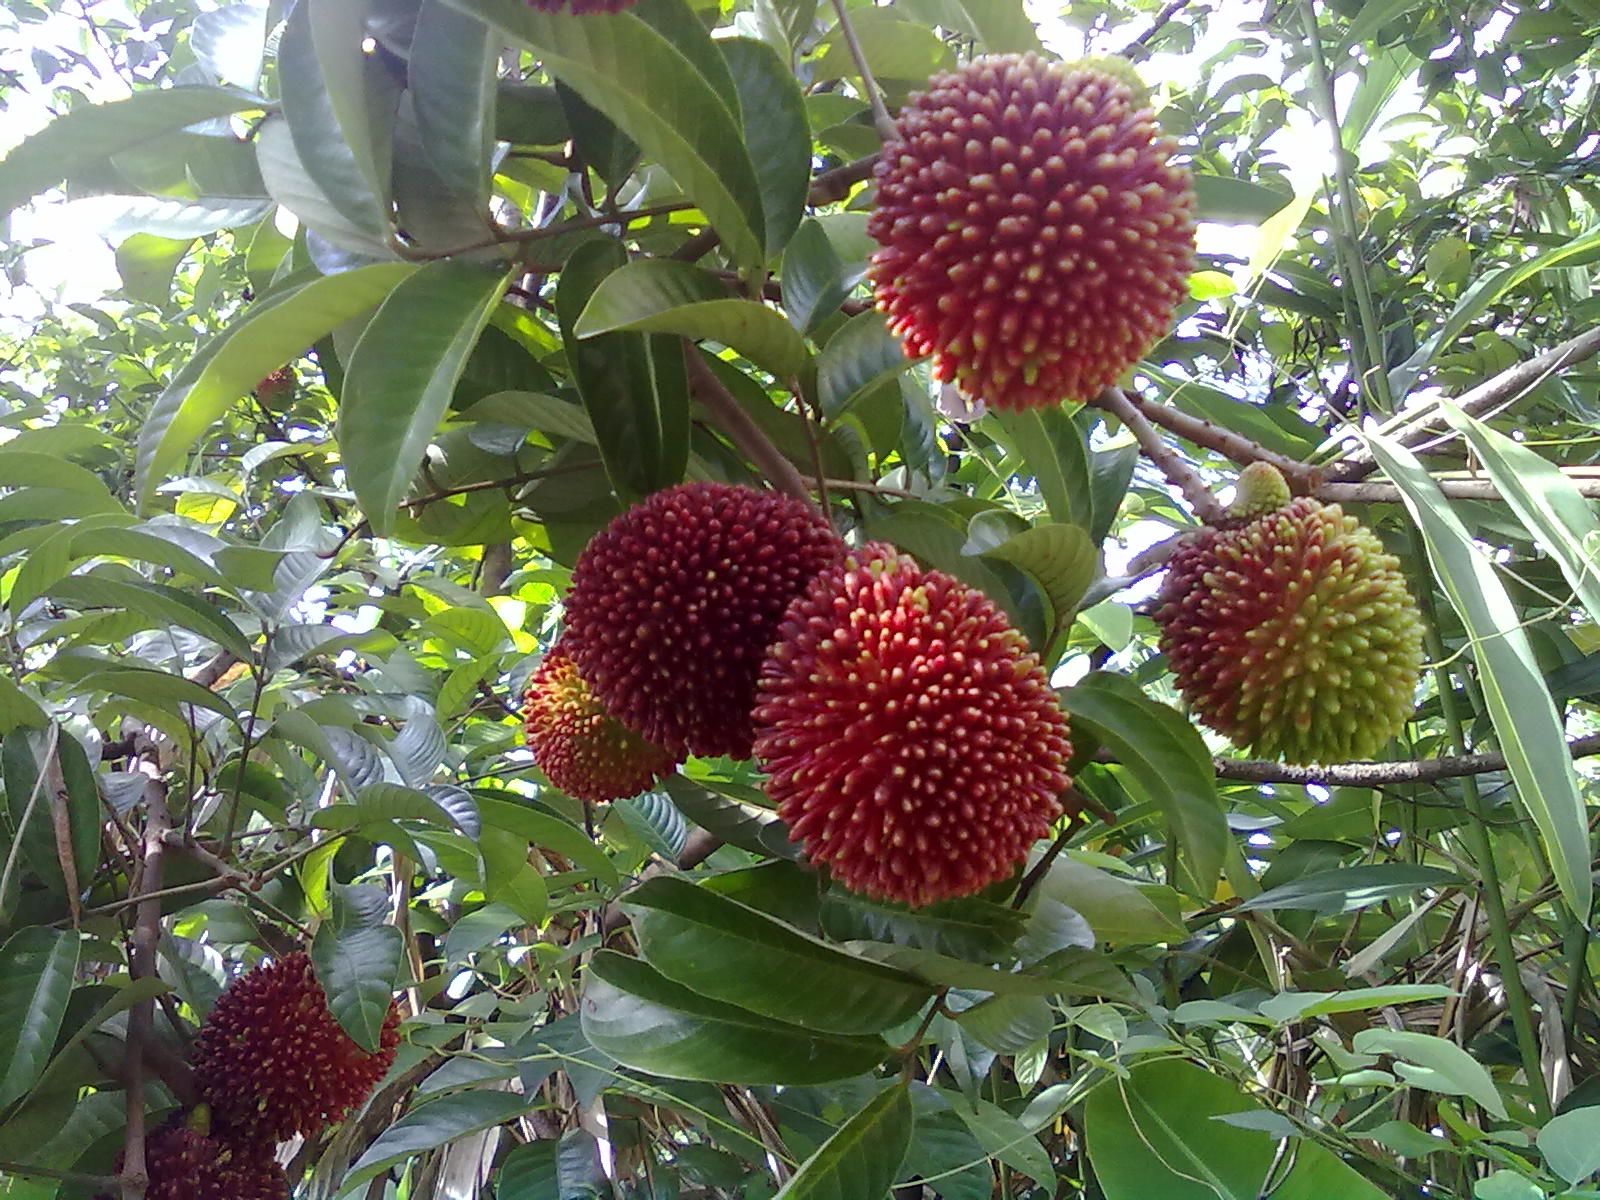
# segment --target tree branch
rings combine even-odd
[[[1226,519],[1225,511],[1197,471],[1184,460],[1181,455],[1164,441],[1161,435],[1129,397],[1118,388],[1108,387],[1091,403],[1116,417],[1134,433],[1142,452],[1182,494],[1189,505],[1205,524],[1214,525]]]
[[[1523,362],[1517,364],[1455,398],[1454,403],[1469,415],[1478,416],[1537,384],[1549,375],[1600,354],[1600,325]],[[1407,447],[1414,447],[1437,435],[1447,441],[1455,436],[1453,431],[1437,432],[1429,428],[1439,406],[1437,400],[1429,400],[1380,427],[1380,431]],[[1344,482],[1363,479],[1377,468],[1364,446],[1355,446],[1344,460],[1327,471],[1329,479]]]
[[[807,483],[790,461],[778,450],[715,374],[693,343],[685,340],[683,346],[692,393],[706,409],[714,422],[746,457],[760,469],[777,490],[814,505]]]
[[[1351,503],[1372,503],[1399,502],[1403,495],[1396,485],[1383,481],[1364,481],[1360,482],[1339,482],[1323,484],[1311,494],[1317,498],[1328,502]],[[1503,499],[1498,489],[1491,480],[1485,479],[1435,479],[1443,493],[1447,498],[1495,501]],[[1600,498],[1600,478],[1577,476],[1572,481],[1580,494],[1589,498]]]
[[[1146,418],[1177,436],[1199,446],[1216,451],[1240,466],[1259,461],[1271,464],[1282,473],[1295,492],[1311,492],[1322,479],[1318,468],[1270,450],[1249,438],[1166,404],[1153,401],[1129,391],[1121,391],[1121,395]]]
[[[880,156],[873,154],[821,173],[812,181],[807,200],[814,207],[836,202],[844,198],[855,185],[872,177]]]
[[[1346,763],[1326,766],[1293,766],[1274,762],[1217,758],[1214,762],[1218,777],[1231,780],[1262,783],[1313,784],[1360,787],[1388,784],[1432,782],[1443,779],[1490,773],[1506,769],[1506,759],[1500,753],[1479,753],[1420,760]],[[1589,734],[1568,742],[1568,751],[1574,759],[1600,755],[1600,734]]]
[[[172,827],[163,784],[152,778],[145,785],[146,822],[143,838],[143,864],[138,883],[140,897],[136,910],[130,959],[130,977],[134,982],[155,976],[160,929],[161,903],[156,893],[160,892],[167,836]],[[152,1035],[154,997],[136,1003],[128,1017],[126,1048],[126,1127],[121,1187],[123,1200],[141,1200],[149,1183],[144,1153],[145,1123],[144,1050]]]

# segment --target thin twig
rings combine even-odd
[[[1361,762],[1321,766],[1294,766],[1260,760],[1215,759],[1218,778],[1250,782],[1362,787],[1390,784],[1421,783],[1506,770],[1506,759],[1501,753],[1479,753],[1420,760]],[[1568,751],[1574,759],[1600,755],[1600,734],[1589,734],[1568,742]]]
[[[894,141],[898,136],[894,121],[887,109],[881,92],[874,77],[843,0],[833,0],[833,6],[837,15],[839,28],[862,79],[863,87],[872,110],[876,128],[884,142]]]
[[[1170,0],[1157,15],[1151,26],[1120,51],[1122,56],[1136,61],[1148,54],[1147,45],[1177,14],[1187,6],[1190,0]]]
[[[1226,519],[1226,512],[1198,472],[1164,441],[1161,435],[1144,415],[1120,389],[1112,387],[1104,390],[1092,403],[1119,418],[1133,433],[1142,452],[1182,494],[1197,516],[1207,525],[1219,524]]]
[[[1320,480],[1320,469],[1271,450],[1247,437],[1166,404],[1150,400],[1133,392],[1123,391],[1124,398],[1143,415],[1175,435],[1196,445],[1216,451],[1236,464],[1245,465],[1257,461],[1269,463],[1279,469],[1295,492],[1310,492]]]
[[[391,247],[400,257],[415,261],[428,261],[511,245],[525,245],[570,233],[599,228],[609,225],[625,225],[635,220],[643,220],[689,210],[696,207],[693,203],[680,201],[626,211],[573,219],[553,225],[517,230],[500,230],[494,236],[447,249],[422,251],[397,241],[391,241]]]
[[[797,469],[768,438],[716,375],[695,346],[685,339],[683,346],[689,380],[694,395],[706,409],[718,427],[750,461],[758,467],[778,491],[812,504],[810,489]]]

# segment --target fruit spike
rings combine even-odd
[[[1036,657],[988,597],[948,575],[925,569],[889,545],[871,544],[823,574],[790,608],[761,676],[755,753],[769,774],[767,789],[810,861],[825,865],[843,886],[871,897],[921,905],[973,893],[1009,876],[1060,813],[1070,751],[1066,719]]]
[[[527,742],[536,762],[553,785],[576,799],[597,803],[634,796],[649,788],[678,765],[673,755],[641,738],[610,715],[588,686],[561,643],[548,653],[531,677],[525,694],[524,719]]]
[[[221,995],[197,1034],[192,1061],[197,1085],[220,1127],[253,1137],[280,1141],[297,1133],[310,1135],[364,1103],[393,1061],[399,1040],[399,1011],[392,1001],[381,1029],[379,1051],[370,1054],[347,1035],[333,1016],[307,953],[296,952],[239,976]]]
[[[868,229],[881,246],[870,267],[878,302],[909,356],[934,355],[935,376],[1000,410],[1023,410],[1088,399],[1115,382],[1169,330],[1193,263],[1196,203],[1188,171],[1170,163],[1177,143],[1162,135],[1153,113],[1122,75],[1101,65],[1062,66],[1031,54],[982,57],[954,73],[938,75],[903,111],[876,168],[879,188]]]
[[[757,673],[787,606],[820,571],[841,559],[844,547],[823,517],[803,501],[742,486],[697,481],[658,491],[615,519],[588,544],[576,565],[566,606],[568,651],[604,707],[628,727],[673,754],[750,756]]]
[[[1376,536],[1338,507],[1304,497],[1227,529],[1206,531],[1180,548],[1170,561],[1157,615],[1162,645],[1186,700],[1204,723],[1257,754],[1297,763],[1326,764],[1373,757],[1402,728],[1411,713],[1422,660],[1421,623],[1396,558],[1385,551]],[[1271,466],[1239,484],[1246,511],[1276,493],[1283,480]]]
[[[147,1187],[144,1193],[146,1200],[284,1200],[290,1192],[285,1173],[276,1161],[271,1142],[215,1137],[175,1122],[147,1135],[144,1144]],[[119,1175],[124,1166],[121,1154],[115,1165]],[[112,1200],[109,1194],[102,1194],[95,1200]]]

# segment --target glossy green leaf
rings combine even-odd
[[[399,820],[414,820],[444,828],[454,825],[449,813],[431,796],[420,790],[389,783],[375,782],[361,788],[351,802],[327,805],[316,810],[310,822],[314,828],[333,830],[350,830],[369,825]]]
[[[171,625],[188,629],[247,661],[251,654],[250,643],[229,617],[215,606],[186,591],[157,583],[139,583],[108,578],[97,573],[71,575],[51,585],[47,593],[66,605],[87,609],[124,608],[147,617],[155,628]]]
[[[913,365],[902,351],[900,341],[888,332],[882,313],[872,310],[851,317],[829,340],[817,358],[818,393],[824,417],[831,422],[864,395]]]
[[[529,861],[529,843],[522,838],[508,831],[492,828],[483,832],[476,841],[484,866],[484,890],[487,900],[512,908],[526,924],[536,925],[543,921],[549,910],[548,888],[542,875]]]
[[[1038,52],[1042,49],[1037,33],[1022,0],[904,0],[903,7],[921,20],[976,38],[984,51],[992,54]]]
[[[1050,1156],[1038,1139],[1025,1125],[995,1104],[980,1099],[975,1102],[950,1095],[950,1106],[973,1134],[986,1153],[1029,1176],[1042,1185],[1050,1186],[1056,1176]]]
[[[495,92],[499,39],[486,23],[439,0],[422,0],[407,69],[413,109],[422,146],[438,179],[454,194],[470,199],[481,211],[487,211],[490,189],[490,159],[494,138]]]
[[[308,236],[313,234],[353,257],[352,263],[394,258],[383,229],[374,227],[377,217],[368,218],[364,224],[350,219],[303,158],[285,117],[272,115],[257,129],[255,143],[258,164],[268,195],[305,225],[307,235],[301,265],[311,260]]]
[[[1280,908],[1325,913],[1351,911],[1392,898],[1410,895],[1423,889],[1434,889],[1461,884],[1459,875],[1436,867],[1396,862],[1375,864],[1310,873],[1256,895],[1239,906],[1241,910]]]
[[[1064,905],[1084,918],[1100,942],[1121,946],[1181,941],[1188,937],[1187,929],[1160,910],[1134,883],[1063,854],[1055,859],[1038,884],[1039,894]]]
[[[784,308],[791,323],[802,333],[810,332],[817,322],[837,309],[849,293],[844,264],[820,224],[812,218],[802,222],[785,250],[782,265],[782,281]]]
[[[584,1200],[609,1193],[610,1187],[599,1167],[594,1136],[585,1129],[572,1129],[563,1133],[559,1139],[542,1139],[519,1146],[507,1155],[496,1182],[495,1200]]]
[[[1277,1182],[1270,1194],[1306,1200],[1337,1197],[1341,1200],[1380,1200],[1384,1194],[1320,1145],[1300,1142],[1293,1146],[1286,1175],[1273,1173],[1279,1150],[1274,1139],[1216,1118],[1239,1114],[1264,1114],[1268,1111],[1223,1075],[1171,1058],[1140,1063],[1124,1078],[1112,1078],[1090,1093],[1085,1110],[1086,1142],[1095,1173],[1108,1200],[1258,1200],[1271,1177]]]
[[[499,799],[480,795],[476,799],[481,820],[486,825],[515,832],[534,845],[551,850],[571,860],[589,872],[605,886],[614,888],[619,881],[617,869],[611,859],[580,829],[558,818],[522,805]]]
[[[345,1189],[353,1189],[406,1160],[474,1133],[507,1123],[527,1111],[530,1099],[519,1094],[495,1090],[470,1090],[433,1100],[409,1112],[380,1135],[351,1167],[342,1184]]]
[[[1022,1051],[1048,1035],[1054,1022],[1054,1013],[1047,998],[1038,996],[999,995],[980,1002],[960,1014],[956,1022],[983,1046],[1002,1054],[1014,1054]]]
[[[339,407],[338,434],[345,470],[369,523],[378,535],[387,532],[444,415],[468,357],[503,292],[507,275],[442,260],[428,265],[393,289],[369,322],[349,362]]]
[[[727,1083],[805,1085],[846,1078],[869,1071],[890,1053],[882,1038],[815,1033],[702,996],[671,981],[641,961],[601,950],[591,961],[585,981],[581,1010],[584,1033],[593,1045],[626,1066],[664,1077]]]
[[[1098,555],[1086,532],[1079,526],[1056,523],[1044,523],[1030,527],[981,552],[987,557],[1007,562],[1019,568],[1036,581],[1049,601],[1053,618],[1052,636],[1069,624],[1078,604],[1098,572]]]
[[[950,49],[934,31],[926,26],[906,19],[904,13],[884,7],[866,7],[852,13],[852,25],[870,70],[877,79],[898,79],[914,81],[919,85],[938,70],[952,67],[953,59]],[[850,78],[859,80],[859,73],[853,54],[836,25],[826,40],[826,52],[812,64],[818,79]],[[975,3],[989,3],[993,0],[974,0]]]
[[[641,953],[649,964],[668,978],[706,996],[809,1029],[848,1034],[880,1032],[910,1019],[932,998],[932,990],[910,976],[868,960],[857,958],[742,904],[680,879],[664,877],[650,880],[626,894],[622,902],[632,918]],[[808,987],[794,988],[793,980],[808,979]]]
[[[1458,1045],[1443,1038],[1410,1031],[1371,1027],[1356,1034],[1351,1046],[1357,1054],[1385,1054],[1396,1058],[1395,1071],[1414,1086],[1443,1094],[1468,1096],[1492,1115],[1504,1120],[1508,1113],[1492,1078],[1484,1066]]]
[[[398,263],[375,265],[327,277],[259,299],[201,349],[180,369],[154,404],[140,437],[136,467],[136,494],[142,506],[148,504],[163,476],[226,410],[270,372],[301,355],[306,347],[344,322],[371,310],[417,268]]]
[[[270,103],[245,92],[205,85],[143,90],[123,100],[75,107],[17,145],[0,162],[0,217],[59,182],[70,173],[120,153],[125,153],[187,126],[213,118],[265,108]]]
[[[665,259],[647,259],[627,264],[603,277],[572,327],[581,340],[620,330],[676,334],[698,340],[711,340],[732,348],[784,381],[800,373],[808,356],[800,336],[780,312],[760,302],[734,297],[716,276],[693,265]]]
[[[1165,815],[1185,874],[1184,886],[1195,896],[1212,897],[1231,836],[1217,795],[1213,762],[1198,731],[1174,709],[1147,698],[1131,679],[1097,671],[1064,694],[1063,701],[1074,722],[1112,752],[1139,787]]]
[[[522,0],[450,0],[453,4],[486,20],[515,41],[533,46],[549,70],[615,123],[653,159],[659,161],[704,212],[740,264],[755,266],[764,261],[766,240],[761,188],[734,114],[699,70],[665,37],[637,16],[626,14],[580,21],[531,9]]]
[[[399,930],[387,925],[337,930],[332,922],[319,927],[312,946],[312,959],[318,980],[326,993],[330,1010],[346,1033],[368,1052],[377,1052],[404,956],[404,941]]]
[[[1062,411],[1051,409],[1009,413],[995,413],[993,419],[1004,431],[1010,450],[1020,457],[1027,470],[1033,474],[1050,515],[1056,522],[1088,528],[1095,514],[1090,462],[1082,433]]]
[[[146,233],[136,233],[123,240],[116,250],[117,269],[125,291],[134,298],[157,304],[164,303],[170,292],[175,271],[193,244],[194,238],[175,238]]]
[[[581,338],[576,330],[582,315],[606,279],[626,265],[628,255],[618,243],[594,240],[576,249],[563,269],[556,293],[556,310],[576,382],[600,446],[601,455],[614,488],[625,497],[642,495],[680,481],[687,466],[689,419],[688,389],[681,342],[676,336],[619,332]]]
[[[1571,1184],[1577,1184],[1600,1171],[1600,1108],[1591,1106],[1574,1109],[1554,1116],[1537,1134],[1537,1146],[1547,1165],[1557,1176]]]
[[[728,64],[738,96],[745,143],[759,181],[765,229],[765,247],[769,258],[782,253],[804,215],[811,178],[811,137],[799,83],[785,61],[768,45],[753,38],[724,38],[715,43]]]
[[[1561,723],[1520,620],[1501,580],[1436,484],[1409,450],[1371,431],[1364,437],[1378,464],[1400,490],[1406,506],[1421,531],[1433,571],[1468,632],[1485,704],[1521,804],[1539,829],[1553,873],[1572,913],[1588,914],[1593,894],[1587,816]]]
[[[13,934],[0,949],[0,1108],[26,1094],[46,1065],[67,1008],[79,954],[78,933],[30,926]]]
[[[1481,421],[1475,419],[1447,400],[1440,407],[1452,427],[1462,434],[1501,495],[1540,544],[1554,559],[1593,621],[1600,622],[1600,566],[1595,557],[1600,548],[1600,525],[1590,501],[1584,497],[1575,482],[1545,458]]]
[[[203,686],[184,677],[158,670],[135,667],[109,667],[89,673],[78,682],[81,689],[92,691],[96,690],[157,706],[172,706],[180,713],[189,705],[215,712],[237,724],[238,714],[227,700]]]
[[[1195,173],[1193,180],[1200,219],[1217,222],[1259,224],[1293,200],[1289,193],[1232,177]]]
[[[903,1084],[890,1084],[838,1129],[800,1167],[780,1191],[776,1200],[864,1200],[883,1196],[896,1179],[913,1133],[913,1111],[908,1088]]]

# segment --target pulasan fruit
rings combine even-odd
[[[755,754],[768,774],[767,791],[810,861],[825,865],[844,887],[871,897],[920,906],[978,891],[1009,876],[1060,814],[1070,748],[1066,718],[1036,655],[987,596],[945,573],[929,570],[887,544],[874,542],[823,573],[789,609],[761,674]]]
[[[381,1029],[379,1051],[369,1053],[346,1034],[328,1007],[327,998],[306,952],[295,952],[245,973],[226,987],[198,1032],[191,1060],[197,1085],[219,1127],[261,1139],[282,1140],[297,1133],[311,1135],[366,1101],[393,1061],[399,1041],[399,1010],[392,1001]]]
[[[1160,642],[1188,704],[1204,723],[1255,754],[1302,764],[1325,764],[1370,758],[1401,730],[1412,712],[1422,661],[1422,624],[1398,563],[1372,532],[1338,506],[1308,498],[1292,499],[1279,471],[1259,462],[1243,473],[1227,527],[1203,532],[1180,548],[1169,562],[1156,619],[1161,628]]]
[[[144,1146],[147,1181],[146,1200],[284,1200],[290,1192],[285,1172],[275,1159],[273,1143],[250,1139],[219,1138],[175,1122],[146,1135]],[[124,1160],[119,1154],[116,1167],[119,1174],[124,1168]],[[96,1200],[113,1200],[106,1193]]]
[[[1066,66],[1029,53],[980,57],[957,71],[936,76],[904,109],[876,167],[877,201],[867,229],[881,246],[870,266],[878,303],[909,356],[933,355],[935,376],[995,409],[1016,411],[1090,399],[1134,365],[1170,328],[1193,264],[1196,202],[1188,170],[1171,162],[1177,143],[1162,133],[1143,89],[1129,82],[1130,67],[1109,68],[1097,59]]]
[[[538,766],[556,787],[579,800],[598,803],[634,796],[651,787],[678,764],[672,755],[624,727],[597,699],[560,642],[548,652],[529,680],[525,695],[524,718],[527,743]]]
[[[757,673],[788,605],[819,572],[841,559],[844,546],[822,515],[800,500],[747,487],[694,481],[658,491],[617,517],[588,544],[576,565],[566,607],[568,652],[605,708],[630,729],[673,754],[750,756]]]

